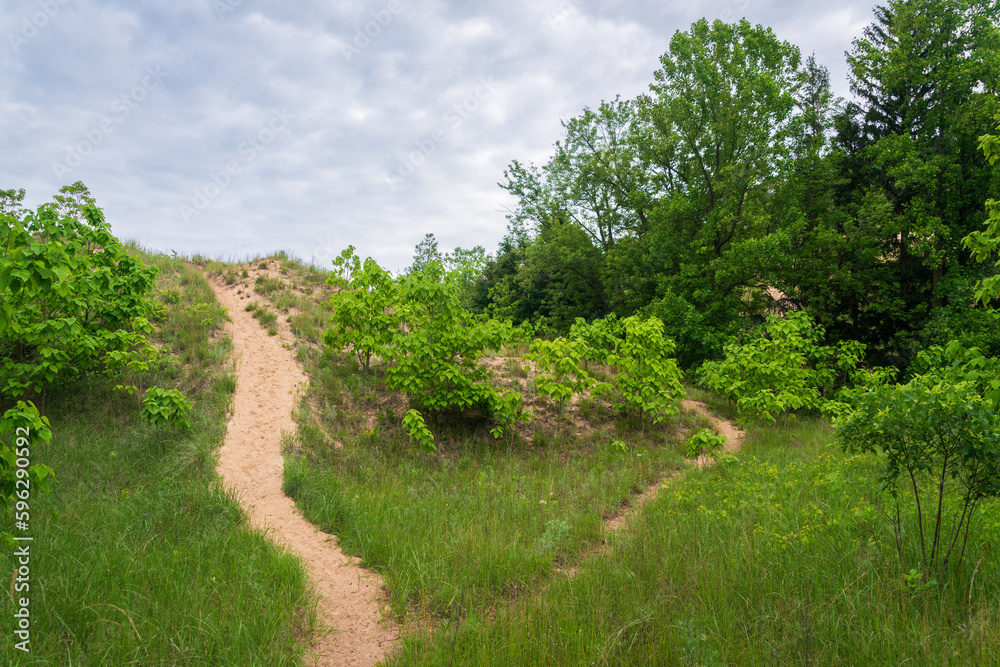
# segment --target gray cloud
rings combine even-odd
[[[80,179],[91,188],[117,234],[159,249],[231,257],[285,248],[304,258],[327,261],[349,243],[395,271],[407,265],[416,242],[433,231],[444,248],[482,244],[492,251],[505,232],[506,194],[496,186],[511,159],[544,161],[561,135],[560,122],[619,94],[629,98],[646,90],[672,35],[701,16],[764,23],[830,68],[838,94],[848,94],[843,53],[871,17],[872,2],[796,3],[787,1],[738,0],[701,3],[601,0],[446,2],[431,0],[373,0],[365,3],[261,0],[193,0],[129,2],[108,0],[14,0],[0,8],[0,152],[0,188],[25,187],[33,205],[49,199],[61,186]],[[288,122],[272,128],[278,113]]]

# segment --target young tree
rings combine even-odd
[[[329,285],[337,288],[329,302],[334,311],[331,317],[331,328],[324,332],[323,339],[326,345],[341,350],[351,348],[366,372],[370,371],[371,357],[383,355],[393,340],[399,326],[399,316],[395,311],[398,291],[397,285],[390,274],[369,257],[362,263],[353,246],[348,246],[333,262],[334,270],[328,280]]]
[[[149,321],[158,310],[149,297],[158,271],[134,256],[114,237],[100,210],[82,182],[63,188],[56,204],[45,204],[27,213],[19,208],[22,193],[4,192],[6,201],[0,235],[0,396],[13,400],[29,394],[41,395],[43,412],[46,388],[94,372],[113,373],[156,356],[145,336],[152,330]]]

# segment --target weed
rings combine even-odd
[[[268,276],[257,276],[254,287],[254,291],[264,296],[266,296],[274,292],[284,289],[284,284],[281,280],[267,277]]]

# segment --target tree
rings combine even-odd
[[[977,137],[985,131],[996,105],[994,98],[1000,78],[1000,39],[997,3],[966,0],[893,0],[875,9],[875,18],[848,55],[852,90],[862,103],[850,106],[838,122],[838,141],[845,153],[843,173],[847,181],[839,199],[859,221],[866,209],[881,211],[866,233],[878,242],[879,253],[873,259],[872,269],[880,275],[873,291],[863,296],[862,328],[859,338],[880,345],[890,344],[908,356],[907,338],[920,337],[937,312],[963,313],[969,285],[976,277],[959,242],[983,220],[983,202],[999,185],[977,150]]]
[[[333,262],[334,271],[328,279],[328,284],[338,289],[328,301],[333,310],[331,318],[331,328],[324,332],[323,339],[325,344],[336,349],[352,349],[366,372],[370,370],[371,356],[382,356],[392,342],[399,325],[399,317],[395,311],[398,295],[397,285],[389,273],[369,257],[362,263],[353,246],[348,246]]]
[[[110,227],[83,183],[62,188],[56,202],[42,205],[32,212],[19,209],[23,191],[3,193],[5,201],[0,237],[0,396],[13,400],[29,394],[41,395],[43,412],[46,389],[90,373],[101,372],[112,374],[135,365],[144,365],[157,354],[144,336],[152,330],[149,321],[159,310],[149,298],[158,271],[131,254],[110,232]]]
[[[1000,423],[995,407],[967,382],[941,384],[932,376],[918,376],[905,385],[887,385],[861,394],[856,400],[855,410],[837,423],[837,439],[848,452],[876,452],[883,455],[886,463],[879,477],[896,504],[894,528],[901,565],[906,561],[904,536],[908,534],[901,511],[900,490],[908,488],[913,497],[922,568],[946,569],[953,555],[957,553],[959,566],[964,555],[972,520],[983,500],[1000,495]]]
[[[424,237],[415,247],[415,252],[413,258],[413,262],[407,271],[407,273],[419,272],[425,268],[433,262],[442,262],[443,258],[441,253],[438,248],[438,243],[433,233],[427,233]]]
[[[701,21],[675,35],[648,94],[628,102],[618,98],[565,123],[565,138],[557,143],[553,157],[541,168],[513,161],[501,186],[518,199],[510,216],[512,227],[526,227],[529,237],[514,278],[505,277],[504,296],[508,304],[533,304],[529,317],[550,317],[562,331],[578,317],[595,318],[613,311],[622,315],[666,310],[658,300],[680,301],[704,315],[697,325],[665,316],[669,335],[692,338],[697,329],[719,327],[729,333],[737,317],[769,305],[762,259],[779,245],[773,210],[774,191],[791,164],[790,150],[800,77],[798,48],[779,40],[767,29],[743,21],[734,25]]]
[[[972,252],[977,262],[984,263],[1000,254],[1000,201],[990,198],[985,204],[989,218],[985,229],[971,232],[963,241],[963,245]],[[994,274],[982,280],[976,287],[975,297],[985,308],[1000,298],[1000,274]],[[980,146],[990,165],[995,165],[1000,158],[1000,135],[987,134],[980,137]],[[1000,112],[995,116],[998,131],[1000,129]],[[1000,270],[1000,260],[996,261],[995,268]]]

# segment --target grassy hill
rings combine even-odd
[[[222,312],[204,275],[235,285],[262,327],[293,346],[311,381],[297,411],[298,432],[286,442],[285,490],[310,519],[383,576],[387,589],[386,612],[403,624],[403,640],[389,664],[535,665],[991,664],[1000,653],[1000,505],[990,503],[974,526],[963,567],[935,581],[902,568],[871,456],[841,453],[825,420],[806,416],[767,426],[744,423],[748,434],[736,459],[699,470],[683,457],[687,434],[710,424],[689,412],[656,427],[618,415],[587,394],[562,407],[540,396],[532,380],[537,371],[516,345],[486,359],[497,383],[521,390],[536,419],[497,441],[481,415],[431,421],[439,451],[426,452],[401,425],[407,399],[383,386],[384,367],[376,360],[367,374],[353,357],[323,347],[331,291],[324,273],[280,254],[239,264],[150,256],[161,269],[157,294],[165,309],[154,340],[170,359],[147,383],[181,388],[195,404],[190,431],[158,430],[141,421],[136,399],[95,380],[48,398],[54,441],[35,452],[57,472],[51,495],[33,500],[31,558],[32,654],[17,652],[11,632],[4,632],[4,653],[15,665],[302,664],[305,648],[318,626],[302,564],[250,528],[238,503],[221,489],[214,465],[236,381]],[[630,508],[651,485],[660,491],[615,532],[606,523]],[[689,387],[688,396],[708,403],[716,414],[737,421],[729,403]],[[12,629],[13,582],[0,614]],[[16,561],[5,550],[0,565],[13,573]],[[594,364],[590,372],[608,377],[612,370]]]

